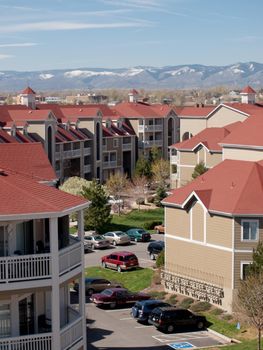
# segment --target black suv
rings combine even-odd
[[[164,242],[162,241],[153,241],[148,245],[147,249],[151,259],[154,260],[155,260],[157,256],[164,248]]]
[[[144,323],[148,323],[148,319],[153,309],[160,307],[170,306],[170,304],[160,300],[143,300],[135,303],[135,304],[132,308],[131,313],[134,318],[137,319],[138,322]]]
[[[204,328],[206,324],[206,319],[204,316],[200,316],[193,313],[186,309],[177,309],[174,307],[160,307],[162,308],[157,308],[153,310],[149,318],[149,324],[153,325],[158,329],[168,333],[173,333],[176,328],[190,328],[194,327],[200,330]]]

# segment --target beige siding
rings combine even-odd
[[[166,237],[166,262],[165,267],[167,271],[172,272],[179,275],[209,283],[214,284],[218,286],[231,288],[232,284],[232,253],[193,243],[182,241]]]
[[[197,157],[197,163],[204,162],[205,162],[205,152],[206,152],[204,148],[202,147],[198,150]]]
[[[192,175],[194,171],[194,166],[192,167],[180,167],[182,166],[178,167],[179,180],[180,186],[184,185],[192,181]]]
[[[194,206],[192,208],[192,239],[195,240],[200,241],[204,241],[204,210],[200,203],[196,202]]]
[[[206,239],[207,243],[215,245],[224,246],[222,247],[232,248],[232,218],[225,217],[219,216],[213,215],[215,216],[209,216],[211,215],[207,213],[206,217],[207,217],[206,235]]]
[[[207,127],[222,127],[235,122],[239,121],[243,121],[247,119],[247,117],[242,114],[238,112],[225,107],[220,107],[215,113],[211,115],[207,122]]]
[[[258,242],[241,241],[243,240],[241,238],[242,228],[241,224],[242,218],[236,218],[234,222],[234,230],[235,240],[234,245],[235,249],[247,249],[245,250],[256,248]],[[256,220],[258,219],[259,221],[259,240],[262,241],[263,239],[263,218],[251,218],[251,219]]]
[[[206,152],[206,166],[209,167],[213,167],[218,164],[222,161],[222,153],[214,153]]]
[[[45,124],[43,121],[43,124],[29,124],[28,128],[27,129],[28,133],[35,133],[39,135],[44,141],[46,137],[45,128]]]
[[[165,224],[166,228],[166,233],[170,235],[174,235],[179,236],[185,238],[190,238],[190,214],[184,210],[183,209],[175,208],[170,208],[166,207],[165,210],[166,220]]]
[[[240,283],[241,273],[241,262],[251,262],[252,260],[252,253],[248,253],[244,252],[246,253],[235,253],[234,260],[234,288],[237,289]]]
[[[139,131],[138,133],[139,120],[137,119],[129,119],[129,121],[136,135],[138,136],[138,135]]]
[[[197,163],[197,157],[196,153],[192,152],[185,152],[181,151],[180,154],[180,165],[194,165],[194,167]]]
[[[223,155],[224,159],[244,160],[247,161],[258,161],[263,159],[263,150],[249,150],[245,149],[229,148],[223,148]]]
[[[206,128],[206,119],[200,119],[194,118],[188,119],[180,118],[180,139],[182,142],[182,137],[186,131],[187,132],[191,133],[194,136],[198,133]]]

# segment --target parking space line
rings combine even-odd
[[[109,313],[112,312],[117,312],[128,311],[131,309],[129,308],[125,309],[117,309],[111,310],[107,310],[105,311]]]
[[[143,328],[152,328],[155,326],[147,325],[144,325],[140,326],[135,326],[134,328],[138,329]]]
[[[185,334],[187,335],[183,336],[179,334],[172,334],[168,335],[161,335],[151,336],[155,339],[162,343],[174,341],[182,341],[200,339],[211,338],[207,335],[208,336],[205,336],[201,334],[199,336],[195,336],[190,334]]]
[[[125,318],[120,318],[121,322],[123,320],[131,320],[135,318],[131,317],[127,317]]]

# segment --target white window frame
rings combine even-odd
[[[252,261],[241,261],[240,264],[240,279],[243,280],[243,271],[244,265],[248,265],[252,263]]]
[[[259,239],[259,220],[257,219],[242,219],[241,222],[241,241],[248,242],[257,242]],[[257,224],[257,232],[256,239],[250,239],[252,238],[246,239],[244,239],[244,235],[243,224],[245,222],[256,222]]]

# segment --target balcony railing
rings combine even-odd
[[[139,127],[138,131],[141,132],[158,132],[163,130],[163,128],[162,124],[151,125],[147,125],[147,124],[145,125],[139,125]]]
[[[38,254],[34,255],[29,255],[6,257],[0,257],[0,284],[5,283],[19,281],[47,278],[51,278],[51,254]]]
[[[139,147],[141,148],[150,147],[157,146],[161,146],[163,145],[163,141],[161,140],[147,140],[143,141],[139,141]]]
[[[84,165],[84,173],[90,173],[91,171],[91,165]]]
[[[63,327],[60,332],[61,344],[61,350],[65,350],[70,348],[75,344],[83,339],[83,326],[82,328],[83,319],[82,317],[78,317],[77,319]]]
[[[132,146],[132,144],[131,143],[127,143],[125,144],[124,142],[122,146],[123,150],[130,150]]]
[[[84,155],[84,156],[91,155],[91,148],[89,147],[85,147],[83,151]]]
[[[103,162],[103,168],[113,168],[117,167],[117,161],[110,161],[106,162]]]
[[[170,163],[173,164],[177,164],[178,157],[174,155],[173,155],[171,156],[170,157]]]
[[[60,151],[56,152],[55,153],[55,160],[59,160],[61,155]]]
[[[52,350],[52,334],[50,333],[44,333],[46,334],[41,334],[24,336],[5,338],[0,338],[0,349],[3,350]]]
[[[81,153],[80,149],[75,149],[77,150],[72,150],[64,151],[63,153],[63,157],[65,158],[80,157]]]
[[[81,265],[81,253],[82,255],[81,246],[81,242],[77,242],[73,244],[68,246],[69,247],[64,248],[59,251],[59,274],[62,275],[70,271],[76,267]]]

